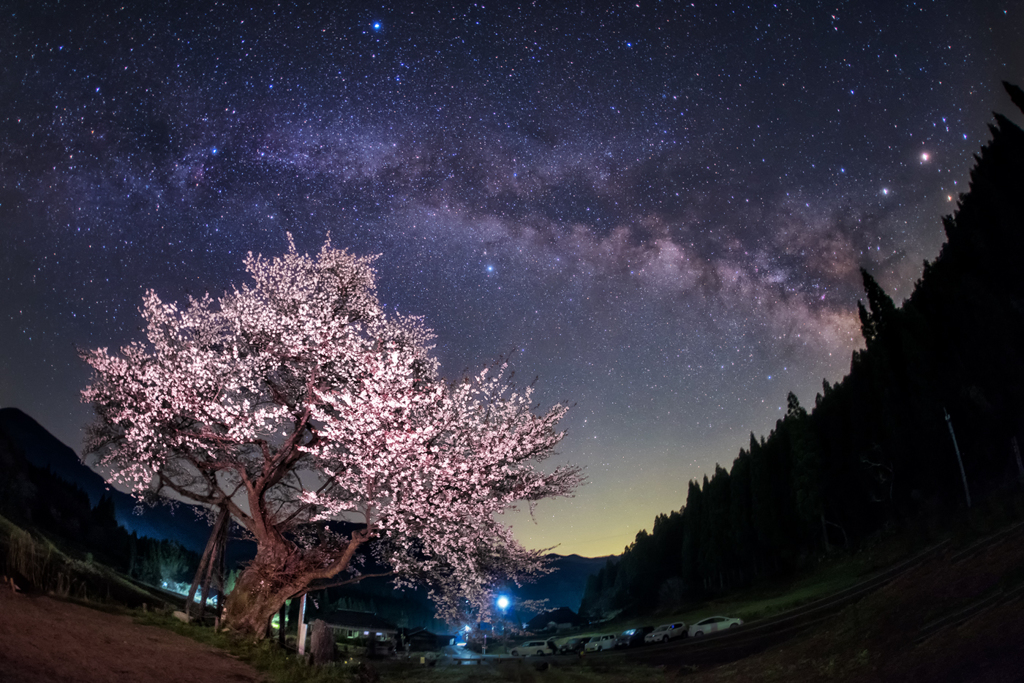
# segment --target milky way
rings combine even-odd
[[[659,513],[682,507],[688,480],[729,464],[752,432],[766,434],[782,412],[788,390],[809,406],[824,379],[839,380],[862,341],[856,316],[860,266],[872,272],[898,300],[908,295],[925,259],[935,257],[943,239],[940,216],[953,210],[994,110],[1012,112],[998,81],[1024,82],[1024,51],[1018,46],[1024,11],[1020,2],[693,4],[645,1],[625,3],[458,4],[268,3],[252,8],[216,3],[88,3],[88,12],[53,3],[5,3],[0,51],[0,273],[6,292],[0,300],[0,405],[19,406],[76,449],[90,411],[77,400],[88,374],[74,347],[118,346],[138,336],[140,296],[151,287],[168,300],[239,283],[246,251],[280,254],[291,232],[301,250],[316,251],[326,238],[359,254],[377,253],[380,297],[392,309],[424,316],[436,333],[445,375],[455,376],[509,353],[523,382],[536,377],[543,402],[574,402],[557,460],[584,464],[590,481],[573,500],[540,504],[535,523],[520,515],[511,521],[526,544],[589,555],[618,552]]]

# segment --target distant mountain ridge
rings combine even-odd
[[[587,558],[574,554],[565,556],[550,553],[547,557],[552,560],[552,566],[556,569],[552,573],[541,577],[534,583],[525,585],[521,588],[514,591],[518,597],[528,600],[547,599],[546,609],[566,607],[578,612],[584,595],[588,577],[596,575],[606,564],[610,557]]]

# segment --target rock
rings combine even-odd
[[[327,664],[334,661],[335,657],[335,640],[333,631],[326,622],[318,619],[314,621],[312,625],[311,644],[311,655],[313,664],[318,666]]]

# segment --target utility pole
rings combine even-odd
[[[945,408],[944,409],[945,419],[950,432],[956,454],[958,461],[968,508],[971,509],[971,500],[962,459],[955,436],[954,430],[951,422],[951,418]]]

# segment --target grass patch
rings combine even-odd
[[[160,605],[164,600],[136,585],[117,572],[99,563],[72,558],[47,539],[29,532],[0,516],[0,574],[14,577],[22,590],[42,592],[90,606],[98,604],[138,607],[143,604]]]

